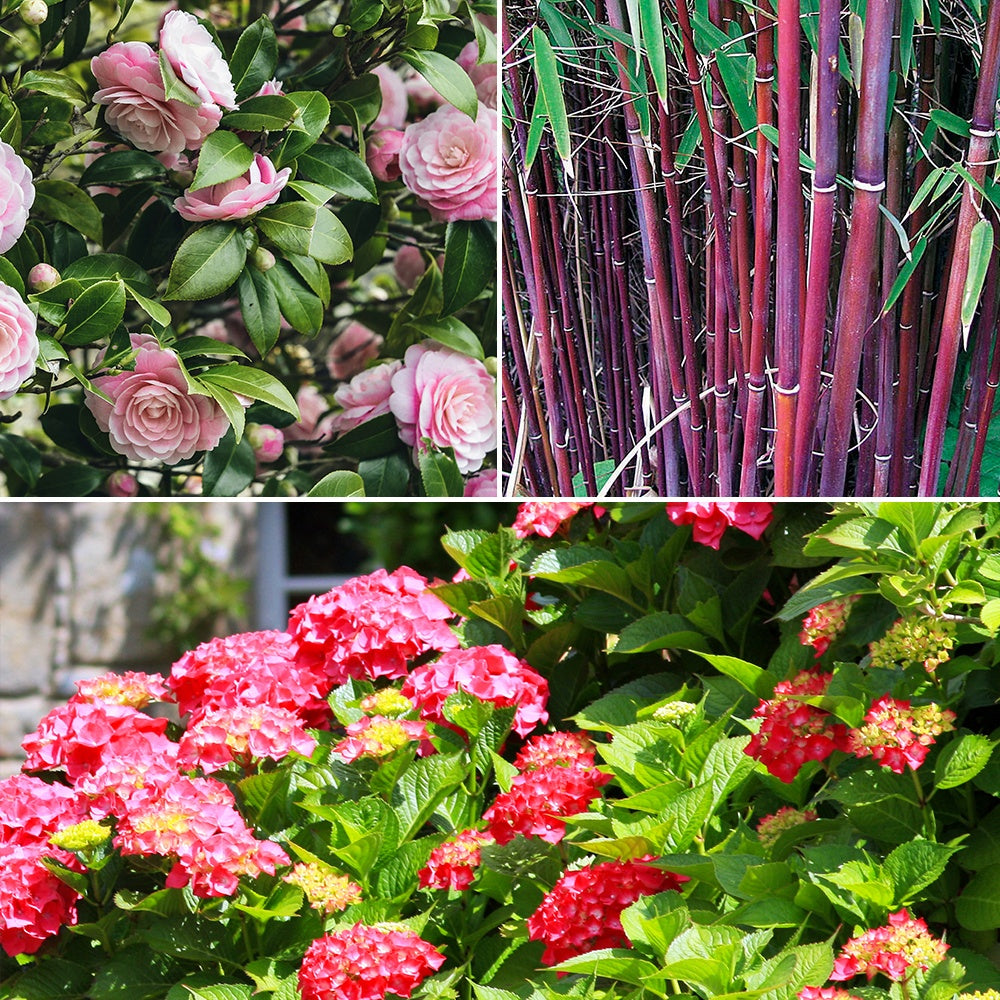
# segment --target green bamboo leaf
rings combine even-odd
[[[912,258],[912,251],[908,237],[904,229],[898,219],[888,209],[885,205],[880,203],[878,207],[894,230],[899,240],[900,246],[904,254],[908,260]]]
[[[967,336],[978,306],[993,250],[994,236],[992,225],[987,219],[981,219],[974,226],[970,237],[969,264],[963,294],[961,316],[964,339]]]
[[[524,167],[525,173],[529,172],[534,162],[540,147],[544,132],[545,125],[548,119],[548,113],[543,96],[540,92],[536,97],[529,128],[524,155]]]
[[[231,180],[244,174],[254,162],[254,153],[234,134],[220,129],[208,136],[199,152],[197,169],[192,183],[188,190],[195,191]]]
[[[639,0],[639,15],[643,42],[658,95],[662,102],[667,97],[668,85],[665,38],[663,30],[659,0]]]
[[[548,119],[552,130],[557,152],[569,177],[573,177],[569,125],[555,53],[546,35],[537,26],[533,28],[532,38],[534,50],[534,68],[540,94],[544,99]]]
[[[899,274],[896,279],[882,308],[882,314],[885,315],[895,304],[919,264],[928,245],[927,239],[922,237],[913,245],[910,257],[900,270]]]

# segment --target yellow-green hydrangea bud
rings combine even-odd
[[[50,836],[50,841],[53,845],[69,851],[80,851],[99,846],[109,840],[111,836],[111,830],[97,821],[91,820],[87,820],[65,828]]]

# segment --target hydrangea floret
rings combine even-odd
[[[909,701],[896,700],[888,695],[884,695],[874,702],[864,718],[864,725],[849,733],[850,750],[859,758],[870,756],[883,767],[901,774],[907,766],[916,771],[925,760],[937,736],[954,729],[955,713],[934,704],[912,707]]]
[[[418,872],[420,886],[424,888],[465,890],[472,884],[482,860],[481,849],[484,845],[495,843],[494,838],[487,832],[474,829],[461,830],[432,850],[428,864]]]
[[[956,623],[951,620],[925,615],[911,614],[901,618],[879,639],[870,644],[871,666],[885,669],[895,669],[899,667],[922,666],[928,674],[933,674],[938,666],[950,659],[951,651],[957,643]]]
[[[816,811],[811,809],[799,810],[786,805],[775,812],[762,818],[757,825],[757,833],[761,844],[768,849],[774,845],[783,833],[790,829],[815,821],[818,817]]]
[[[842,982],[863,973],[870,981],[878,972],[897,982],[908,979],[915,970],[925,971],[944,960],[949,945],[931,934],[923,918],[913,918],[905,908],[890,915],[885,926],[869,930],[849,940],[838,955],[830,979]]]
[[[803,622],[803,628],[799,635],[800,641],[803,645],[811,645],[814,649],[818,660],[829,648],[833,641],[845,628],[853,605],[858,599],[858,595],[848,595],[841,598],[836,598],[819,605],[809,611]]]
[[[283,878],[284,882],[297,886],[303,890],[311,906],[328,916],[345,909],[350,905],[360,902],[362,898],[362,888],[345,875],[337,872],[328,866],[315,862],[296,864]]]

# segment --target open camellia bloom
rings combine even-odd
[[[133,334],[133,346],[138,347],[134,371],[94,378],[93,385],[108,397],[111,402],[92,392],[86,392],[86,402],[100,428],[109,434],[112,447],[131,461],[156,461],[170,466],[189,460],[198,452],[213,449],[229,428],[229,422],[219,404],[209,396],[191,394],[177,355],[172,350],[159,348],[151,336]]]
[[[632,947],[622,928],[621,913],[640,897],[670,890],[678,891],[689,878],[649,864],[653,857],[646,856],[635,860],[604,862],[565,872],[528,921],[529,938],[546,944],[542,959],[546,965],[556,965],[576,955],[602,948]]]
[[[179,78],[197,94],[204,104],[215,104],[228,109],[237,108],[236,95],[230,70],[208,31],[193,14],[173,9],[165,15],[159,37],[160,50],[167,58]]]
[[[183,219],[193,222],[212,220],[239,220],[255,214],[276,201],[291,176],[291,169],[287,167],[277,170],[269,158],[258,153],[247,172],[240,177],[215,185],[193,191],[189,190],[174,202],[175,207]]]
[[[307,950],[298,976],[298,984],[303,1000],[385,1000],[386,993],[408,998],[421,982],[444,963],[446,957],[411,930],[392,924],[370,926],[358,924],[314,941]]]
[[[5,253],[11,249],[23,233],[27,223],[29,212],[34,202],[35,192],[31,173],[26,163],[8,143],[0,141],[0,253]]]
[[[359,372],[349,381],[339,386],[332,396],[339,409],[333,413],[331,421],[336,431],[342,434],[380,415],[389,413],[393,377],[402,367],[402,361],[393,360]]]
[[[39,352],[39,343],[36,331],[36,317],[14,288],[0,282],[0,400],[9,398],[34,371]]]

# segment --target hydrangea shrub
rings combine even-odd
[[[496,495],[496,269],[497,153],[495,5],[491,0],[464,0],[456,5],[407,0],[258,0],[210,4],[33,0],[4,6],[1,51],[9,73],[0,111],[0,491],[24,496],[141,495]]]
[[[672,504],[524,505],[513,527],[449,532],[441,541],[459,566],[453,581],[432,583],[412,569],[371,573],[294,608],[287,630],[218,637],[182,655],[165,676],[131,672],[86,680],[26,738],[23,772],[0,783],[0,997],[41,1000],[49,997],[358,1000],[384,998],[507,1000],[773,998],[777,1000],[936,1000],[1000,996],[998,881],[997,635],[1000,630],[1000,512],[990,504],[846,504],[831,514],[806,505],[701,506],[680,516]],[[932,658],[913,657],[920,615],[930,637],[952,627]]]

